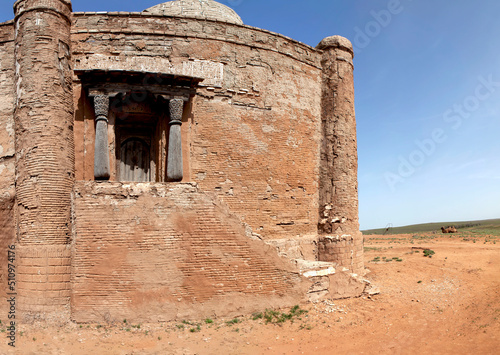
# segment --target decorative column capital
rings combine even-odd
[[[105,120],[106,122],[108,121],[109,107],[109,96],[107,95],[98,95],[94,96],[94,108],[96,117],[96,121],[101,120]]]
[[[169,125],[178,124],[182,124],[182,117],[184,105],[184,100],[180,98],[174,98],[176,99],[171,99],[169,102],[170,114],[170,118]]]

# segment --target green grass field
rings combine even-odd
[[[421,224],[390,228],[385,234],[389,235],[394,234],[428,233],[437,232],[441,232],[441,227],[454,226],[460,233],[467,232],[474,234],[485,235],[495,235],[500,236],[500,219],[492,219],[490,220],[473,221],[453,222],[445,222]],[[379,229],[363,230],[362,233],[367,235],[374,234],[378,234],[382,235],[386,230],[384,227]]]

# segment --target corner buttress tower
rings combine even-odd
[[[14,4],[15,20],[15,88],[16,182],[16,241],[18,310],[21,320],[39,319],[49,321],[68,321],[70,316],[71,234],[71,194],[74,183],[73,91],[72,86],[70,35],[72,6],[70,0],[19,0]]]
[[[323,133],[320,162],[320,188],[319,192],[320,212],[318,230],[320,236],[318,248],[318,260],[323,261],[335,262],[339,266],[344,267],[355,273],[362,273],[364,269],[363,256],[363,236],[359,230],[358,209],[357,156],[357,145],[354,100],[353,67],[353,48],[349,40],[339,36],[331,36],[321,41],[317,48],[323,50],[322,63],[323,70],[322,77],[322,127]]]

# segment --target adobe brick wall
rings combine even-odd
[[[15,98],[13,89],[14,85],[14,27],[12,22],[4,24],[0,24],[0,125],[0,201],[4,200],[9,201],[14,198],[15,162],[15,138],[14,119],[13,114],[14,110]],[[5,226],[7,225],[6,219],[0,219],[1,223]]]
[[[169,55],[172,51],[171,40],[176,38],[193,39],[209,39],[229,44],[250,46],[256,49],[263,49],[282,54],[319,68],[321,67],[321,57],[318,50],[288,37],[265,30],[249,26],[232,24],[208,20],[201,21],[196,19],[167,17],[144,14],[145,13],[110,12],[105,14],[99,13],[74,13],[72,31],[73,43],[80,41],[81,47],[74,47],[74,55],[83,54],[90,56],[97,53],[105,54],[99,48],[100,44],[99,37],[113,42],[117,46],[115,50],[111,49],[114,56],[134,54],[133,52],[142,51],[142,56],[150,56],[148,52],[160,51],[165,59],[169,59]],[[148,42],[149,39],[165,37],[163,41],[158,43]],[[217,48],[206,48],[206,50],[216,55]],[[233,62],[234,56],[226,57],[226,62]],[[154,61],[161,69],[161,62],[156,57]],[[143,45],[136,46],[141,37],[143,38]],[[185,55],[176,59],[189,58]],[[107,62],[108,67],[112,63]],[[79,59],[75,59],[76,64]]]
[[[243,25],[157,16],[138,13],[72,14],[69,0],[21,0],[16,3],[18,34],[14,39],[14,22],[0,25],[0,249],[13,242],[17,229],[19,314],[23,320],[75,320],[81,322],[129,319],[149,321],[232,314],[295,304],[308,293],[359,294],[364,284],[358,280],[354,289],[342,286],[349,274],[330,275],[329,290],[316,290],[277,254],[276,247],[283,257],[329,260],[354,272],[363,271],[363,241],[358,222],[356,133],[351,49],[340,39],[316,49],[275,33]],[[94,115],[92,104],[71,69],[124,69],[198,76],[205,78],[186,107],[183,118],[184,184],[123,184],[114,182],[113,141],[113,113],[108,132],[112,162],[112,182],[93,183]],[[0,255],[0,281],[5,282],[5,263]],[[16,59],[19,70],[14,73]]]
[[[12,22],[0,24],[0,140],[0,251],[0,285],[7,286],[7,246],[13,243],[15,236],[14,208],[15,194],[14,181],[15,183],[15,142],[13,110],[14,110],[14,27]],[[0,302],[0,312],[6,314],[7,302]],[[6,287],[1,287],[0,288],[0,299],[6,299]]]
[[[301,279],[291,265],[278,257],[274,248],[262,242],[249,239],[242,225],[216,197],[200,191],[195,184],[161,184],[155,183],[127,184],[108,182],[77,182],[74,195],[75,237],[73,246],[72,305],[72,318],[78,322],[132,319],[139,321],[157,321],[234,315],[280,305],[292,305],[304,298],[310,283]]]
[[[186,120],[183,125],[184,151],[188,156],[185,181],[196,181],[202,191],[215,192],[254,233],[266,240],[312,236],[317,233],[318,205],[319,148],[321,137],[321,86],[320,51],[280,35],[251,27],[208,21],[128,14],[75,14],[72,32],[73,55],[76,68],[104,68],[168,72],[197,61],[223,66],[223,79],[213,82],[205,81],[186,110]],[[77,154],[76,175],[85,179],[92,179],[93,149],[93,113],[86,98],[80,95],[76,118]]]

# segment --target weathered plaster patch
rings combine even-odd
[[[163,58],[144,56],[107,56],[100,54],[94,54],[84,58],[79,59],[75,65],[78,70],[98,69],[109,70],[129,70],[151,72],[158,72],[168,74],[174,74],[198,77],[206,79],[199,84],[203,86],[222,87],[224,76],[224,64],[222,63],[205,60],[191,60],[182,62],[174,65],[169,59]]]
[[[5,173],[14,175],[13,174],[15,173],[15,167],[14,163],[2,163],[4,164],[0,164],[0,176]]]
[[[331,267],[329,267],[329,268],[321,270],[315,270],[304,272],[302,275],[307,278],[321,276],[326,276],[335,274],[335,268]]]
[[[291,131],[286,141],[286,145],[291,147],[294,148],[299,148],[302,143],[302,139],[299,139],[292,134],[292,132]]]
[[[22,97],[23,92],[22,85],[22,78],[20,73],[20,69],[21,67],[19,61],[16,61],[15,65],[16,67],[17,82],[16,83],[16,106],[18,106],[20,101]]]
[[[6,125],[6,130],[9,136],[12,137],[13,137],[15,132],[14,128],[14,124],[13,120],[7,120]]]
[[[240,125],[239,132],[241,132],[243,137],[245,137],[247,140],[254,148],[256,153],[263,153],[267,151],[268,151],[268,145],[257,137],[251,126],[247,125],[248,124],[241,123]]]
[[[350,235],[344,234],[346,235],[324,236],[325,240],[326,239],[333,241],[342,241],[351,240],[354,238]]]
[[[264,133],[268,133],[275,132],[276,130],[273,126],[264,124],[263,126],[262,124],[262,130]]]

